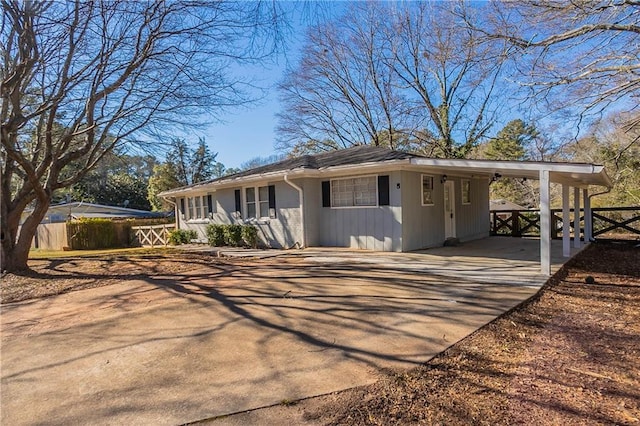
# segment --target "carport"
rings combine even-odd
[[[575,163],[479,160],[412,158],[411,165],[425,168],[432,172],[453,175],[457,173],[465,175],[471,173],[475,177],[484,177],[495,180],[503,177],[538,180],[540,185],[540,272],[548,277],[551,273],[551,222],[550,189],[551,183],[562,185],[562,236],[563,257],[571,257],[570,216],[571,207],[577,213],[584,204],[584,242],[590,241],[592,237],[591,208],[591,198],[603,192],[589,193],[591,186],[606,188],[604,192],[613,186],[603,166],[599,165]],[[581,248],[580,227],[580,214],[575,214],[573,228],[577,231],[573,239],[573,247]],[[570,193],[572,187],[574,195],[574,205],[570,207]]]

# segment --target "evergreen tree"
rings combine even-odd
[[[507,160],[516,161],[528,159],[528,154],[529,148],[534,140],[538,137],[538,132],[534,126],[526,123],[520,119],[515,119],[506,124],[504,128],[497,133],[496,137],[491,139],[479,150],[482,157],[493,160]],[[494,200],[501,199],[505,199],[524,206],[535,206],[537,189],[531,182],[524,180],[509,178],[502,178],[491,184],[490,191],[490,198]]]
[[[212,153],[206,143],[205,138],[200,138],[196,146],[192,148],[185,140],[177,138],[171,141],[172,148],[168,153],[163,164],[155,166],[149,181],[147,196],[153,210],[167,210],[171,208],[170,204],[158,198],[157,194],[164,191],[205,181],[218,177],[226,171],[224,165],[216,161],[217,153]]]
[[[504,128],[497,133],[496,137],[490,140],[487,144],[485,155],[486,158],[494,160],[523,160],[527,159],[527,149],[531,142],[538,136],[538,132],[533,125],[527,124],[522,119],[515,119],[506,124]]]

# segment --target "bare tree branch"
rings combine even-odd
[[[113,149],[145,139],[145,132],[163,130],[168,133],[176,129],[204,124],[221,111],[251,101],[245,90],[251,83],[230,74],[231,66],[263,60],[276,50],[279,42],[278,29],[283,17],[277,4],[224,1],[189,0],[140,2],[127,0],[91,1],[36,1],[2,0],[1,89],[0,117],[2,150],[1,214],[2,218],[2,253],[10,263],[3,262],[3,267],[18,269],[26,267],[26,259],[35,228],[45,214],[54,191],[77,182]],[[17,232],[21,216],[26,206],[34,201],[33,210],[23,224],[19,238]]]

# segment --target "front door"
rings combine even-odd
[[[445,238],[451,238],[456,236],[455,221],[455,196],[454,181],[445,181],[444,184],[444,210],[445,234]]]

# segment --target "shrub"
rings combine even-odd
[[[207,225],[206,232],[209,245],[217,247],[222,246],[242,247],[241,246],[256,248],[258,244],[258,235],[257,228],[252,225],[239,225],[233,224],[229,225],[215,224]]]
[[[237,247],[242,246],[243,241],[242,236],[242,226],[233,224],[231,225],[226,225],[224,230],[225,238],[225,243],[230,246]]]
[[[169,235],[169,241],[168,239],[169,244],[175,245],[188,244],[192,240],[197,238],[197,232],[194,230],[190,230],[178,229],[170,232]]]
[[[97,249],[112,248],[124,245],[118,241],[118,237],[115,225],[111,219],[97,218],[84,218],[68,222],[67,227],[69,238],[69,244],[72,249]]]
[[[242,239],[246,245],[252,248],[257,248],[258,238],[257,228],[252,225],[246,225],[242,227]]]
[[[212,246],[217,247],[225,245],[225,225],[217,224],[212,224],[207,226],[206,231],[208,242],[208,244]]]

